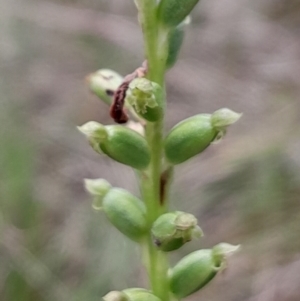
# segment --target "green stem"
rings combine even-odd
[[[149,167],[141,177],[141,188],[143,196],[147,209],[147,216],[150,229],[152,224],[166,209],[166,205],[161,205],[160,198],[160,179],[162,171],[163,139],[163,120],[152,123],[147,121],[146,130],[146,138],[151,151],[151,162]],[[157,83],[164,89],[164,81],[166,54],[166,33],[158,26],[156,18],[156,0],[138,0],[139,18],[143,30],[145,49],[145,53],[148,64],[148,71],[147,75],[148,79]],[[152,291],[157,296],[163,301],[170,301],[169,293],[167,272],[169,267],[168,260],[166,253],[160,251],[154,246],[150,232],[143,246],[144,257],[146,258],[146,266]]]
[[[150,229],[152,224],[157,218],[160,215],[165,211],[165,206],[160,206],[160,184],[161,166],[162,144],[162,123],[160,122],[146,125],[146,135],[151,151],[151,162],[149,168],[142,178],[141,182],[143,197],[147,207],[147,216]],[[152,291],[156,295],[163,301],[169,301],[168,281],[167,274],[169,266],[166,253],[159,251],[153,243],[150,232],[144,247],[144,251],[146,258],[146,266],[148,273]]]

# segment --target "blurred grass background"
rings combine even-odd
[[[128,168],[93,153],[75,127],[91,119],[107,124],[111,123],[107,107],[88,91],[84,79],[86,75],[100,68],[113,68],[125,76],[140,65],[143,59],[142,35],[138,26],[133,1],[113,0],[0,0],[0,297],[4,301],[97,301],[109,290],[146,285],[144,271],[139,262],[136,246],[110,227],[105,218],[92,210],[89,198],[83,189],[82,178],[104,177],[113,184],[138,194],[134,173]],[[230,129],[226,138],[221,144],[211,146],[205,153],[178,167],[172,192],[172,207],[193,213],[197,216],[206,236],[200,241],[192,242],[170,256],[173,263],[186,254],[198,248],[208,248],[221,241],[243,245],[242,252],[230,259],[229,268],[207,287],[188,300],[233,301],[300,301],[300,101],[300,0],[202,0],[193,13],[193,21],[188,30],[178,64],[167,75],[168,103],[166,131],[179,121],[198,112],[212,112],[221,107],[228,107],[244,114],[242,119]]]

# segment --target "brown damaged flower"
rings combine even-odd
[[[133,73],[126,75],[122,83],[115,92],[114,95],[113,102],[110,109],[110,115],[114,120],[117,123],[122,124],[127,122],[128,120],[128,116],[124,109],[125,98],[126,96],[126,92],[131,81],[138,77],[143,77],[146,75],[147,71],[147,61],[144,61],[141,67],[137,68]]]

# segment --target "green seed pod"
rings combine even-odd
[[[180,24],[191,12],[195,6],[199,1],[200,0],[162,0],[159,5],[158,10],[158,20],[160,21],[165,25],[170,27],[174,27]]]
[[[217,273],[219,271],[224,268],[226,256],[238,250],[239,246],[234,246],[227,244],[220,244],[211,249],[199,250],[191,253],[179,261],[170,272],[170,289],[175,296],[180,299],[186,297],[199,290],[213,279]]]
[[[190,23],[190,17],[187,17],[184,21],[175,28],[170,30],[168,34],[168,55],[166,61],[166,68],[169,69],[174,66],[177,60],[184,38],[186,25]]]
[[[199,114],[182,121],[173,128],[168,135],[165,140],[165,154],[169,162],[173,164],[178,164],[183,162],[200,153],[206,149],[215,138],[218,132],[211,124],[211,115],[207,114]]]
[[[121,291],[122,292],[117,291],[113,291],[104,296],[103,299],[105,301],[160,301],[160,299],[154,295],[154,294],[147,290],[140,288],[131,288]]]
[[[110,222],[122,233],[133,240],[137,241],[143,237],[148,228],[146,218],[146,209],[144,203],[124,189],[112,187],[105,179],[85,179],[84,184],[86,189],[93,198],[93,208],[96,210],[103,210]]]
[[[113,159],[119,162],[137,169],[145,169],[149,165],[150,159],[150,153],[148,145],[144,137],[129,128],[118,125],[113,125],[105,126],[97,122],[91,121],[78,128],[84,135],[86,135],[91,145],[95,151],[100,153],[101,151]]]
[[[116,188],[111,188],[108,192],[104,197],[102,203],[102,208],[108,218],[113,225],[121,232],[128,237],[135,241],[139,240],[143,237],[147,230],[146,209],[142,201],[137,198],[124,189]]]
[[[106,103],[110,105],[112,102],[112,100],[114,93],[121,84],[123,80],[123,77],[114,71],[107,69],[101,69],[91,74],[87,77],[87,81],[89,85],[90,90],[102,100]]]
[[[161,215],[153,224],[151,231],[154,243],[159,249],[166,252],[175,250],[179,248],[194,238],[198,238],[204,235],[199,226],[197,226],[197,219],[193,215],[178,211],[174,211],[176,212],[171,212]]]
[[[147,120],[153,122],[157,121],[162,118],[163,114],[162,101],[162,90],[160,86],[156,83],[152,82],[145,78],[135,78],[129,85],[126,94],[125,102],[132,106],[138,115]]]
[[[226,129],[229,125],[235,123],[240,118],[241,114],[236,113],[228,109],[220,109],[211,115],[209,114],[202,114],[196,115],[182,121],[175,126],[166,137],[164,148],[166,157],[171,164],[179,164],[202,152],[214,141],[224,136]]]

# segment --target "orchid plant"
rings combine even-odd
[[[240,247],[221,243],[209,249],[199,249],[185,256],[173,267],[169,267],[168,254],[193,239],[200,238],[203,234],[194,215],[180,211],[169,211],[169,194],[175,167],[203,152],[211,143],[222,140],[228,127],[239,119],[241,115],[227,108],[220,109],[211,114],[198,114],[180,122],[165,136],[163,130],[166,106],[165,73],[176,63],[187,25],[190,21],[189,15],[199,0],[135,0],[138,13],[138,20],[143,32],[145,55],[145,61],[135,70],[124,77],[109,69],[102,69],[88,76],[89,87],[96,95],[110,106],[110,115],[116,124],[112,125],[104,125],[91,120],[78,128],[87,138],[91,146],[97,153],[106,155],[113,159],[134,169],[138,176],[141,194],[139,198],[124,189],[113,187],[105,179],[85,179],[85,188],[93,198],[93,208],[104,212],[111,224],[130,239],[141,246],[142,258],[149,280],[149,288],[129,288],[122,291],[112,291],[102,298],[106,301],[161,301],[180,300],[198,291],[210,282],[226,265],[226,257]]]

